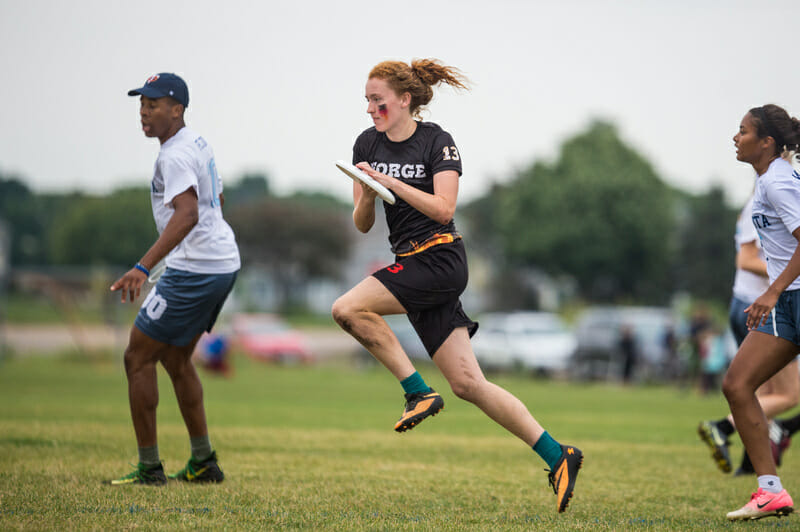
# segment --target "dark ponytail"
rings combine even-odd
[[[790,116],[786,110],[779,106],[772,104],[768,104],[763,106],[750,109],[749,113],[753,117],[758,138],[772,137],[775,143],[775,155],[779,156],[785,152],[800,152],[800,120]]]

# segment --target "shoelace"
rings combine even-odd
[[[185,476],[189,473],[193,475],[195,474],[196,470],[193,466],[191,458],[187,463],[187,464],[179,474]]]
[[[554,493],[558,494],[555,480],[555,476],[552,470],[548,469],[545,468],[544,471],[548,472],[548,481],[554,492]]]
[[[416,407],[417,403],[421,401],[423,398],[431,392],[418,392],[420,393],[411,394],[410,396],[406,396],[406,409],[412,409]]]
[[[416,406],[419,401],[420,401],[421,397],[415,397],[414,399],[408,400],[406,406],[406,410],[413,410]]]
[[[148,473],[143,464],[139,463],[140,464],[129,464],[136,469],[132,472],[124,476],[123,479],[131,479],[135,478],[144,479],[152,479],[155,477]]]

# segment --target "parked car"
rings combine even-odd
[[[276,315],[261,313],[239,313],[232,316],[231,323],[231,339],[233,347],[256,359],[268,361],[291,362],[300,362],[307,363],[312,362],[314,358],[302,334],[290,328],[286,322]]]
[[[677,330],[678,323],[670,309],[661,307],[609,306],[601,306],[588,309],[578,319],[576,330],[578,345],[571,368],[574,376],[580,378],[602,379],[615,378],[622,373],[623,354],[620,347],[621,332],[625,326],[632,329],[637,356],[634,368],[634,374],[641,378],[656,378],[665,376],[669,362],[665,342],[666,334],[670,329]]]
[[[480,364],[484,369],[493,370],[521,369],[541,373],[561,372],[567,370],[577,345],[577,340],[574,334],[557,314],[545,312],[519,311],[508,313],[492,313],[483,315],[480,319],[480,327],[472,342],[474,352]]]

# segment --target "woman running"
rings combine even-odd
[[[751,195],[737,219],[735,239],[736,249],[736,269],[731,302],[729,306],[729,324],[737,345],[741,345],[748,333],[746,308],[769,287],[767,265],[758,234],[752,221],[752,207],[753,199]],[[770,444],[775,464],[780,467],[782,455],[790,443],[789,431],[781,426],[775,417],[794,408],[800,401],[800,379],[798,375],[798,361],[794,359],[759,388],[757,395],[761,407],[769,421]],[[713,459],[721,471],[727,473],[732,471],[728,440],[736,431],[732,415],[716,420],[702,421],[698,427],[699,436],[711,449]],[[749,458],[745,451],[735,475],[755,474]]]
[[[800,140],[800,122],[775,104],[751,109],[742,119],[738,133],[734,137],[737,159],[751,165],[757,174],[753,203],[752,219],[761,240],[767,260],[767,269],[770,285],[745,311],[750,332],[743,341],[724,378],[723,389],[737,428],[758,478],[758,488],[747,504],[738,510],[727,514],[730,520],[752,519],[786,515],[793,511],[793,500],[782,485],[771,453],[767,419],[756,395],[756,390],[796,357],[800,343],[800,236],[800,176],[781,155],[788,151],[797,151]]]
[[[407,63],[394,61],[381,62],[371,70],[366,85],[367,112],[375,124],[358,137],[353,148],[353,163],[396,195],[396,204],[383,203],[395,263],[372,274],[339,298],[331,308],[335,321],[358,341],[399,380],[405,394],[405,410],[393,429],[402,433],[443,409],[443,398],[425,383],[382,316],[394,314],[406,314],[426,349],[458,397],[471,402],[499,424],[533,448],[550,467],[549,480],[557,496],[557,510],[563,513],[569,502],[584,455],[578,448],[558,443],[541,426],[515,396],[485,379],[472,350],[470,339],[479,326],[465,314],[459,299],[468,279],[465,245],[454,223],[462,158],[450,134],[434,123],[419,121],[421,109],[432,100],[434,86],[443,83],[465,90],[467,81],[457,69],[428,58]],[[361,232],[367,233],[374,225],[376,193],[368,186],[353,182],[354,223]]]

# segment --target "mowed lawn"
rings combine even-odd
[[[765,520],[755,524],[730,524],[724,514],[746,503],[755,486],[754,477],[736,478],[719,473],[695,433],[698,421],[723,415],[727,406],[721,394],[703,397],[688,389],[557,382],[514,376],[492,376],[493,380],[520,397],[555,438],[581,447],[586,459],[568,512],[558,515],[542,461],[521,442],[499,428],[473,406],[455,398],[433,366],[419,366],[426,379],[445,396],[445,411],[409,432],[397,435],[391,428],[404,407],[400,385],[381,368],[274,366],[237,358],[232,379],[203,375],[211,436],[228,479],[214,486],[172,484],[162,487],[111,487],[101,481],[127,473],[138,458],[128,411],[126,385],[120,360],[80,361],[76,357],[12,359],[0,362],[0,529],[122,529],[499,530],[691,530],[800,528],[800,516]],[[169,473],[182,467],[189,454],[188,440],[168,380],[161,371],[159,426],[160,454]],[[789,449],[779,473],[789,490],[800,496],[800,449]],[[742,447],[737,441],[732,453],[738,461]]]

